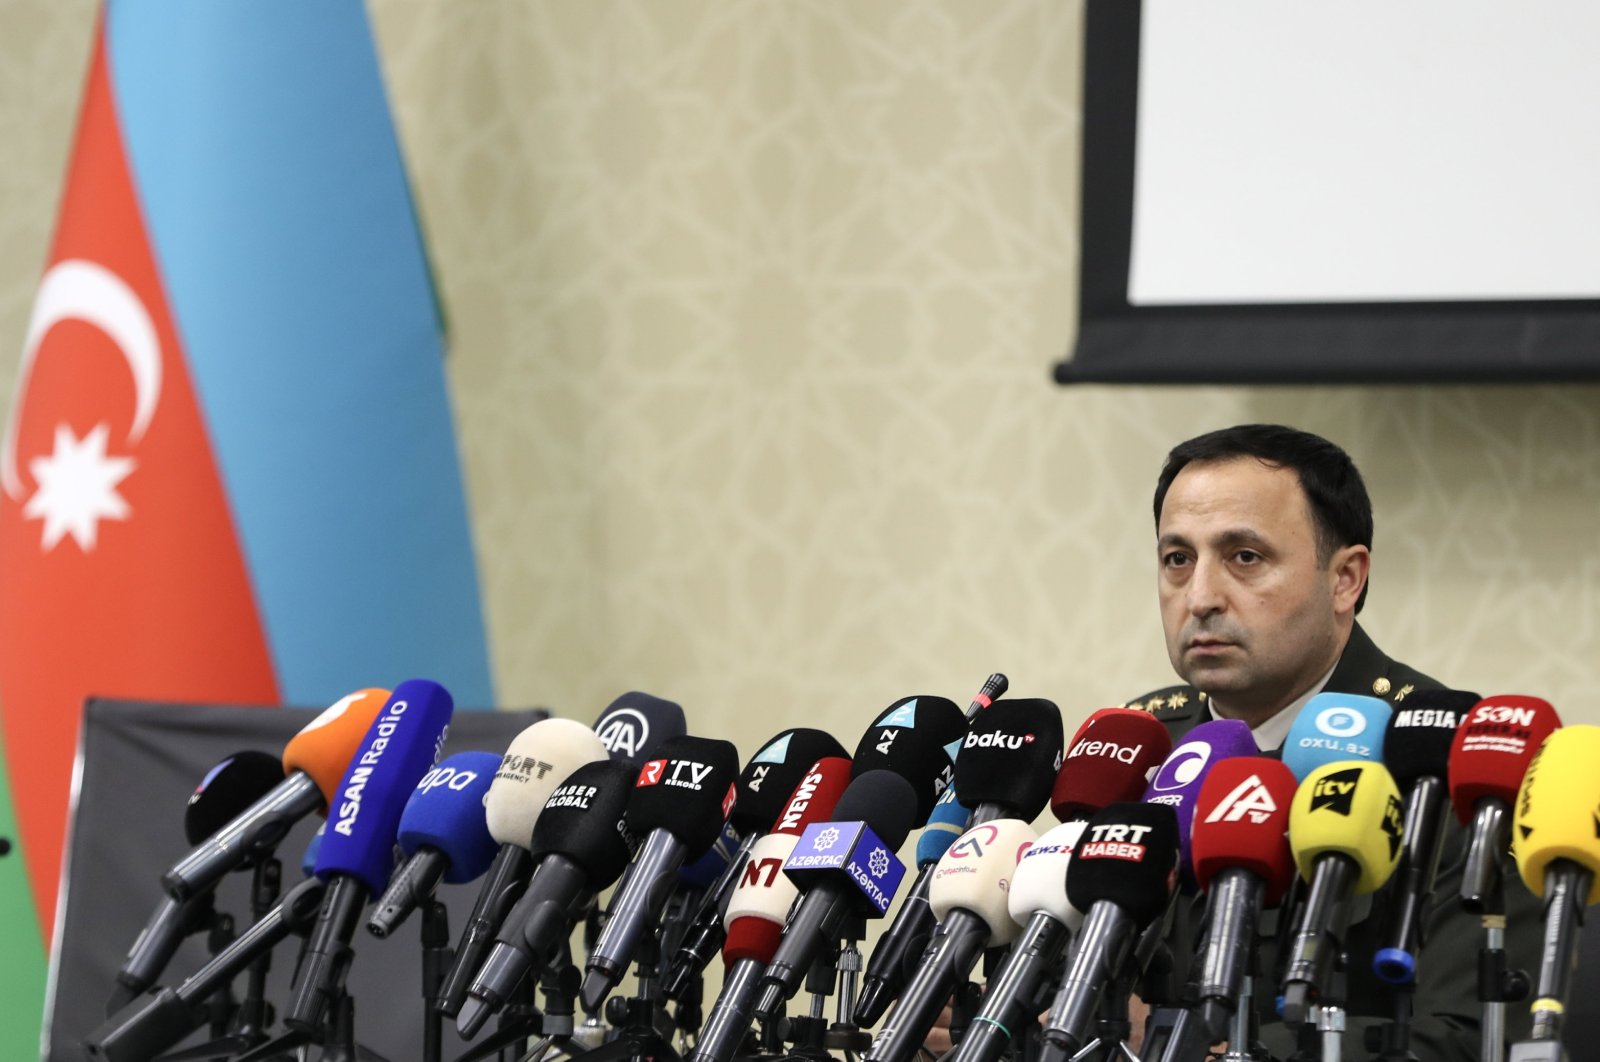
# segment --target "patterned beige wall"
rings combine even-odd
[[[1073,719],[1169,680],[1155,609],[1149,491],[1166,447],[1201,430],[1248,419],[1292,422],[1343,441],[1366,471],[1380,517],[1368,628],[1393,653],[1461,687],[1545,694],[1572,720],[1600,721],[1590,698],[1600,676],[1600,387],[1075,388],[1051,385],[1048,368],[1071,344],[1075,314],[1081,5],[1061,2],[590,2],[373,0],[373,21],[454,332],[451,373],[502,702],[543,703],[588,719],[617,691],[635,686],[682,700],[700,731],[733,735],[747,751],[782,724],[808,720],[853,742],[868,716],[906,692],[940,692],[962,703],[990,671],[1005,670],[1017,691],[1056,698]],[[42,265],[94,15],[90,0],[0,2],[0,236],[0,398],[9,394],[33,285]]]

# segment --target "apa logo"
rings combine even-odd
[[[999,829],[987,823],[975,827],[951,846],[949,853],[952,859],[981,858],[985,850],[985,845],[993,844],[999,835]]]
[[[1355,792],[1363,771],[1359,766],[1328,774],[1317,781],[1313,790],[1309,810],[1313,812],[1323,810],[1348,817],[1351,812]]]
[[[1150,787],[1157,792],[1169,792],[1183,788],[1195,781],[1207,766],[1212,752],[1210,744],[1203,741],[1191,741],[1179,746],[1166,758]]]
[[[1387,839],[1389,848],[1389,857],[1392,861],[1397,858],[1402,839],[1403,829],[1402,812],[1400,803],[1392,794],[1388,799],[1380,826]]]
[[[650,760],[643,764],[636,784],[636,788],[656,785],[661,783],[667,765],[669,761],[665,759]]]
[[[442,785],[452,791],[459,792],[465,790],[475,782],[478,776],[477,772],[449,767],[435,767],[425,774],[417,786],[417,792],[426,793]]]
[[[1278,810],[1278,806],[1259,775],[1253,774],[1227,794],[1223,798],[1203,821],[1207,823],[1237,822],[1248,816],[1251,823],[1259,825],[1266,822]]]
[[[770,770],[770,767],[766,765],[757,765],[752,768],[750,779],[747,783],[747,787],[750,791],[759,793],[761,786]]]
[[[1531,708],[1521,708],[1508,705],[1479,705],[1473,711],[1470,721],[1475,724],[1490,724],[1526,727],[1532,725],[1535,719],[1535,711]]]
[[[649,723],[644,714],[635,709],[623,707],[615,709],[603,716],[594,728],[602,744],[611,755],[633,758],[642,751],[649,737]]]
[[[1351,738],[1359,735],[1366,730],[1369,721],[1362,713],[1345,706],[1334,706],[1322,710],[1314,720],[1317,730],[1329,736],[1339,738]]]
[[[746,864],[739,887],[751,887],[768,888],[772,887],[784,860],[775,856],[758,860],[751,860]]]
[[[962,748],[1001,748],[1020,750],[1026,745],[1035,742],[1035,734],[1013,735],[995,731],[985,734],[969,733],[963,743]]]

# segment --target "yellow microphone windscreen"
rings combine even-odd
[[[1400,794],[1390,772],[1380,763],[1369,761],[1337,761],[1315,768],[1302,780],[1291,805],[1289,824],[1290,842],[1300,874],[1310,880],[1318,857],[1329,854],[1346,855],[1358,865],[1360,873],[1353,892],[1358,895],[1374,892],[1388,880],[1398,863],[1403,831]]]
[[[1524,883],[1536,896],[1544,896],[1546,871],[1552,861],[1566,858],[1590,870],[1595,875],[1586,903],[1600,903],[1600,802],[1600,726],[1574,725],[1555,730],[1545,740],[1529,766],[1520,786],[1514,812],[1512,850]]]

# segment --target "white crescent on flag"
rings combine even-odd
[[[93,261],[67,258],[50,268],[42,279],[29,324],[8,430],[0,456],[0,482],[8,495],[21,501],[24,490],[17,468],[16,445],[20,411],[25,400],[31,370],[46,333],[64,320],[81,320],[101,330],[112,340],[132,371],[135,390],[134,418],[126,440],[135,444],[148,428],[159,398],[162,380],[161,350],[155,324],[143,301],[120,277]]]

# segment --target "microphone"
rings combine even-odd
[[[279,758],[264,753],[249,751],[228,756],[206,773],[186,805],[184,824],[186,839],[191,846],[199,844],[256,803],[285,779]],[[114,1012],[154,984],[185,938],[204,927],[214,912],[209,889],[183,902],[165,895],[135,941],[115,978],[119,987],[112,997],[107,1012]]]
[[[1562,726],[1556,710],[1542,698],[1514,695],[1487,696],[1472,708],[1453,738],[1448,761],[1448,779],[1451,802],[1458,820],[1469,832],[1460,897],[1465,910],[1484,914],[1501,887],[1501,857],[1509,851],[1511,842],[1511,809],[1530,762],[1546,738]]]
[[[691,1056],[691,1062],[729,1062],[737,1052],[751,1024],[752,1008],[760,976],[778,949],[783,924],[800,892],[782,869],[805,827],[831,817],[849,780],[850,760],[838,756],[819,760],[797,787],[777,819],[773,831],[756,842],[725,912],[726,940],[723,950],[725,975],[722,989],[712,1007]]]
[[[1261,757],[1240,757],[1217,763],[1202,783],[1193,810],[1190,852],[1195,881],[1207,894],[1209,932],[1197,966],[1199,1014],[1205,1038],[1196,1051],[1228,1037],[1228,1022],[1241,998],[1262,909],[1278,905],[1292,883],[1296,869],[1288,838],[1290,807],[1298,786],[1291,770],[1281,762]]]
[[[833,810],[833,821],[808,825],[783,867],[800,891],[771,962],[762,975],[756,1015],[770,1021],[784,1001],[792,998],[815,959],[838,940],[848,916],[880,917],[885,912],[904,872],[894,855],[917,820],[918,789],[901,774],[887,769],[856,774]]]
[[[638,691],[629,691],[614,699],[601,714],[592,728],[610,757],[635,768],[657,755],[660,747],[667,741],[684,736],[687,732],[684,710],[677,703]]]
[[[913,827],[926,822],[935,804],[953,779],[953,765],[967,732],[967,717],[954,703],[945,698],[928,695],[901,698],[878,715],[857,744],[852,762],[854,776],[881,769],[898,773],[912,785],[918,802]]]
[[[1008,956],[990,979],[980,1008],[949,1062],[992,1062],[1000,1057],[1020,1026],[1030,1022],[1046,1003],[1040,997],[1050,971],[1057,967],[1070,934],[1081,929],[1085,915],[1068,901],[1065,884],[1073,853],[1086,827],[1085,821],[1073,820],[1050,829],[1022,853],[1011,885],[1007,907],[1011,919],[1023,927]]]
[[[758,838],[772,828],[794,792],[819,760],[845,758],[846,750],[835,738],[820,729],[794,728],[776,735],[749,761],[736,784],[737,796],[728,826],[735,834],[736,847],[721,873],[709,886],[688,922],[688,930],[663,979],[663,991],[669,999],[681,1000],[725,941],[723,912]]]
[[[626,871],[607,909],[605,925],[589,957],[580,991],[585,1010],[592,1014],[620,980],[643,934],[656,924],[676,884],[677,872],[687,858],[699,855],[715,841],[736,800],[737,748],[727,741],[687,736],[664,743],[657,758],[643,764],[627,806],[625,818],[629,830],[645,839],[638,854]]]
[[[1163,915],[1176,882],[1179,842],[1176,812],[1168,805],[1116,802],[1090,817],[1067,870],[1066,889],[1069,904],[1087,913],[1072,956],[1044,1027],[1045,1057],[1072,1056],[1084,1046],[1085,1036],[1107,985],[1116,979],[1128,960],[1135,937]]]
[[[892,922],[872,950],[851,1019],[861,1028],[876,1024],[911,976],[911,967],[921,955],[936,924],[928,904],[932,869],[949,845],[969,825],[1004,817],[1032,819],[1042,810],[1062,760],[1062,730],[1059,708],[1048,700],[1019,698],[986,702],[986,707],[973,715],[967,734],[961,742],[954,772],[954,793],[945,792],[936,808],[920,820],[929,822],[915,853],[920,872]]]
[[[348,695],[321,712],[284,746],[282,767],[285,777],[268,793],[245,809],[174,865],[163,875],[162,884],[177,901],[187,900],[215,884],[230,870],[274,848],[297,820],[332,804],[334,789],[390,695],[386,689],[365,689]]]
[[[1386,893],[1387,927],[1372,961],[1374,974],[1387,984],[1401,986],[1415,983],[1417,955],[1424,944],[1422,925],[1426,904],[1432,894],[1444,840],[1449,755],[1459,726],[1479,700],[1478,694],[1454,690],[1423,689],[1414,691],[1392,715],[1384,738],[1385,762],[1403,794],[1403,824],[1400,862]]]
[[[1196,799],[1205,779],[1216,764],[1239,756],[1257,757],[1259,751],[1249,726],[1238,720],[1221,719],[1202,723],[1190,730],[1182,744],[1173,749],[1152,778],[1143,796],[1143,802],[1171,806],[1176,816],[1180,848],[1179,867],[1186,879],[1191,868],[1190,840]]]
[[[1028,823],[1007,817],[975,825],[949,847],[934,871],[929,900],[939,924],[923,960],[864,1057],[873,1062],[906,1062],[919,1049],[943,1005],[959,984],[965,981],[986,947],[1010,944],[1021,928],[1010,916],[1008,891],[1022,853],[1038,838]],[[1039,793],[1039,808],[1043,806],[1047,791]],[[1002,701],[988,711],[999,710]]]
[[[1290,806],[1290,844],[1301,875],[1311,883],[1293,933],[1282,987],[1284,1022],[1296,1026],[1306,1022],[1310,1005],[1317,1002],[1335,956],[1342,950],[1351,896],[1371,894],[1384,884],[1396,869],[1402,840],[1402,813],[1398,789],[1387,768],[1376,762],[1349,760],[1326,763],[1310,772],[1302,781]]]
[[[1387,724],[1392,712],[1388,704],[1374,697],[1353,694],[1321,693],[1311,698],[1295,719],[1282,747],[1282,760],[1302,782],[1316,769],[1328,763],[1352,760],[1381,761]]]
[[[1051,809],[1058,821],[1086,819],[1112,803],[1138,801],[1146,788],[1149,774],[1166,760],[1173,746],[1167,727],[1150,714],[1135,709],[1109,708],[1094,712],[1075,735],[1051,793]]]
[[[593,897],[618,879],[638,848],[638,840],[626,825],[625,816],[636,771],[625,763],[607,759],[579,766],[552,794],[533,827],[530,852],[538,864],[527,887],[504,920],[491,951],[471,982],[468,998],[459,1011],[457,1025],[462,1037],[472,1038],[491,1015],[499,1011],[535,964],[542,966]]]
[[[1532,1027],[1529,1040],[1515,1046],[1509,1057],[1528,1060],[1560,1057],[1532,1047],[1558,1042],[1579,951],[1583,907],[1600,902],[1600,772],[1600,726],[1574,725],[1551,732],[1535,755],[1520,786],[1513,829],[1513,849],[1523,882],[1534,894],[1543,897],[1545,925],[1535,997],[1531,1005]]]
[[[432,897],[441,880],[453,885],[473,881],[488,869],[498,847],[487,826],[485,802],[491,781],[503,758],[499,755],[485,752],[464,752],[450,756],[423,776],[402,810],[397,832],[400,851],[407,858],[394,873],[368,920],[367,929],[379,939],[390,935],[410,914]]]
[[[486,821],[492,838],[500,845],[455,947],[454,959],[440,987],[438,1009],[443,1016],[455,1018],[464,1002],[474,974],[484,961],[504,918],[526,884],[533,865],[528,847],[534,825],[551,795],[581,765],[608,759],[605,747],[597,733],[574,721],[565,719],[544,719],[525,728],[511,742],[485,796]]]
[[[158,987],[133,1000],[113,1014],[83,1041],[88,1057],[113,1062],[147,1062],[171,1048],[206,1022],[206,1001],[291,933],[304,933],[314,925],[326,888],[325,882],[309,876],[282,895],[276,904],[259,920],[176,988]]]
[[[382,892],[388,881],[399,824],[406,797],[438,759],[454,706],[447,689],[433,681],[414,679],[399,683],[372,725],[330,801],[328,826],[320,847],[314,875],[328,885],[303,957],[300,982],[283,1022],[291,1031],[305,1036],[315,1033],[331,1000],[341,992],[352,956],[350,945],[362,907],[370,896]]]

